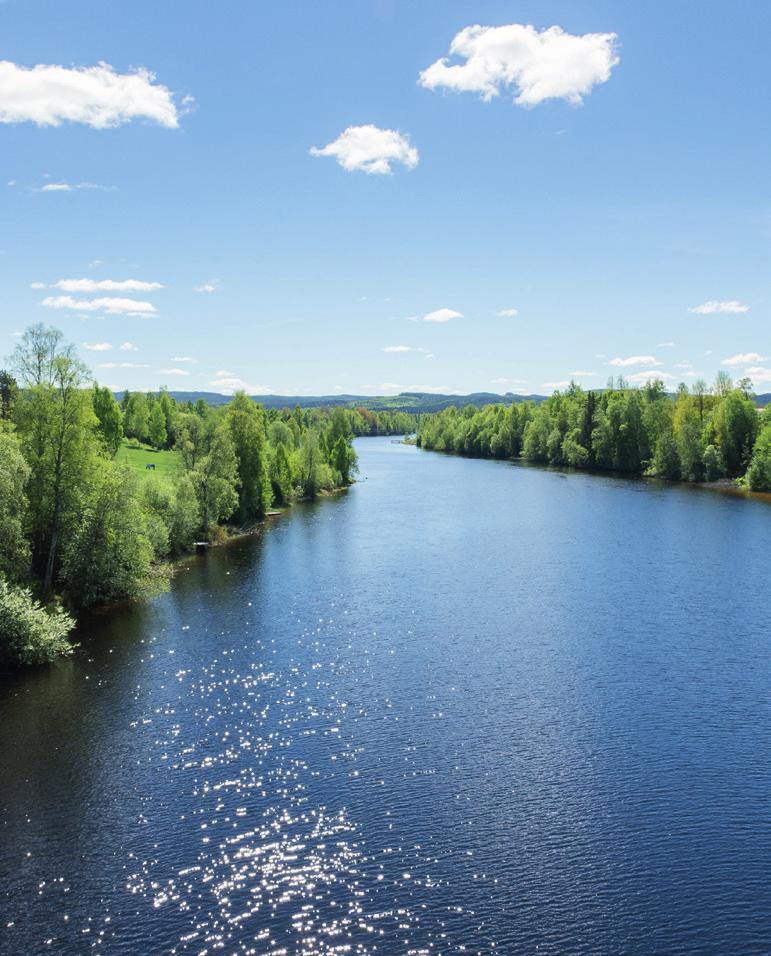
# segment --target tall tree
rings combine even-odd
[[[233,444],[237,461],[239,484],[239,517],[243,521],[253,517],[262,517],[270,507],[272,500],[272,487],[270,477],[270,464],[265,411],[243,392],[238,392],[228,406],[225,419]]]

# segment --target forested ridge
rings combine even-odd
[[[699,380],[690,389],[682,384],[674,396],[667,394],[661,382],[652,382],[642,388],[628,388],[622,378],[601,391],[585,391],[575,384],[538,404],[528,401],[507,406],[492,404],[482,409],[454,407],[421,419],[416,444],[426,449],[459,453],[470,456],[515,459],[579,468],[605,470],[691,482],[714,481],[723,478],[735,479],[753,491],[771,491],[771,405],[759,412],[748,380],[735,384],[722,372],[711,387]]]
[[[37,324],[26,331],[10,358],[8,371],[0,371],[0,665],[39,663],[67,652],[74,613],[85,607],[137,595],[164,574],[165,563],[189,550],[195,540],[223,537],[223,526],[245,528],[264,517],[270,508],[350,485],[357,471],[353,435],[402,433],[415,430],[415,416],[397,412],[376,413],[365,409],[265,409],[240,392],[223,407],[211,408],[204,402],[178,403],[167,393],[124,393],[119,405],[110,389],[92,382],[91,374],[58,330]],[[138,473],[122,464],[118,454],[133,446],[159,450],[174,466],[165,472]]]

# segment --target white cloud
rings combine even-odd
[[[88,182],[82,182],[74,184],[63,182],[53,182],[47,184],[34,191],[43,193],[54,192],[68,192],[84,190],[111,192],[116,191],[116,186],[106,186],[99,184]]]
[[[271,394],[272,390],[268,387],[263,385],[252,385],[239,377],[222,373],[214,373],[217,375],[223,375],[223,377],[216,378],[208,383],[208,386],[226,394],[231,394],[242,390],[251,395],[264,395]]]
[[[509,308],[501,310],[496,314],[500,317],[517,317],[519,314],[519,310],[515,308]]]
[[[104,310],[107,314],[125,314],[130,316],[155,314],[156,310],[150,302],[126,298],[105,297],[89,300],[77,299],[66,296],[48,296],[41,303],[46,307],[56,309],[65,309],[83,312],[92,312]]]
[[[674,367],[678,369],[688,369],[692,368],[692,363],[685,360],[674,364]]]
[[[748,353],[741,353],[722,360],[721,364],[725,366],[736,367],[764,361],[767,358],[753,351]]]
[[[771,368],[760,366],[754,366],[745,369],[744,373],[753,380],[754,385],[771,383]]]
[[[39,126],[59,126],[64,122],[82,123],[96,129],[115,127],[140,117],[170,128],[178,128],[180,112],[172,93],[167,87],[156,83],[154,74],[143,68],[124,74],[117,73],[109,64],[101,63],[91,67],[70,68],[54,65],[39,65],[29,68],[7,61],[0,61],[0,123],[32,122]]]
[[[578,370],[570,373],[571,378],[592,377],[596,377],[597,373],[593,371],[584,371]]]
[[[146,364],[140,364],[129,362],[109,362],[107,363],[103,363],[98,366],[100,368],[106,368],[110,369],[119,368],[131,368],[135,369],[140,368],[147,368],[150,366]]]
[[[571,384],[571,381],[564,381],[551,382],[543,383],[541,387],[547,389],[556,390],[560,390],[568,388]]]
[[[221,281],[217,279],[211,279],[193,288],[195,292],[202,293],[213,293],[218,290]]]
[[[167,369],[162,369],[161,372],[162,374],[172,376],[190,376],[190,371],[178,368],[169,368]]]
[[[688,309],[688,313],[703,315],[707,315],[720,313],[735,314],[745,313],[749,311],[749,307],[736,300],[729,300],[725,301],[715,300],[709,300],[699,305]]]
[[[83,278],[79,279],[60,279],[50,287],[66,292],[85,293],[91,293],[100,291],[121,292],[146,292],[155,291],[163,288],[162,283],[134,279],[118,280],[105,279],[99,280]],[[34,286],[38,288],[45,287],[42,283]]]
[[[423,316],[423,321],[429,322],[442,323],[458,318],[463,318],[463,314],[454,310],[446,308],[441,308],[439,309],[428,313]]]
[[[666,341],[668,342],[664,342],[658,343],[657,347],[662,348],[670,348],[675,347],[676,343],[673,341]]]
[[[657,361],[655,357],[649,355],[645,356],[636,355],[623,358],[618,357],[610,360],[608,364],[612,366],[619,367],[648,366],[658,366],[663,363]]]
[[[219,378],[224,377],[236,377],[234,372],[226,370],[218,370],[213,373],[215,377]]]
[[[571,35],[555,25],[540,32],[530,25],[511,24],[497,27],[470,26],[460,31],[453,40],[449,51],[466,62],[451,63],[447,56],[439,59],[420,74],[419,84],[431,90],[444,88],[458,92],[477,92],[485,102],[507,90],[515,92],[514,102],[520,106],[532,107],[548,99],[559,98],[578,106],[594,86],[608,80],[612,69],[619,61],[615,33]]]
[[[120,347],[120,350],[125,351],[139,351],[138,347],[129,341],[123,342]]]
[[[322,148],[312,147],[309,153],[314,156],[333,156],[341,167],[349,171],[359,170],[371,174],[387,175],[393,173],[392,164],[399,163],[410,169],[415,168],[419,162],[419,155],[417,149],[411,145],[407,136],[395,130],[379,128],[371,124],[349,127],[335,140]]]
[[[86,350],[93,351],[108,351],[112,349],[112,344],[104,342],[90,344],[85,342],[84,341],[83,346]]]
[[[171,360],[176,363],[186,363],[197,364],[198,360],[192,357],[188,356],[176,356]]]
[[[671,374],[664,372],[660,372],[651,370],[642,371],[629,375],[626,380],[631,383],[636,384],[645,384],[649,382],[660,381],[665,382],[675,378]]]
[[[30,283],[30,288],[36,290],[43,289],[47,288],[46,287],[45,283],[37,281]]]
[[[403,353],[412,351],[411,347],[403,345],[399,345],[395,346],[384,347],[383,351],[389,353]]]

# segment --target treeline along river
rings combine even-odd
[[[6,954],[328,954],[487,953],[526,954],[750,954],[771,952],[771,829],[769,559],[771,511],[767,503],[690,488],[443,456],[377,438],[358,441],[362,480],[347,493],[295,508],[263,531],[182,565],[167,595],[82,619],[74,658],[3,682],[0,703],[0,951]]]

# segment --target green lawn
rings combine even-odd
[[[178,453],[174,451],[157,451],[148,446],[133,447],[124,442],[118,451],[116,458],[117,462],[130,468],[143,476],[162,475],[169,477],[176,475],[179,471],[181,466]],[[147,464],[155,464],[155,470],[145,468]]]

